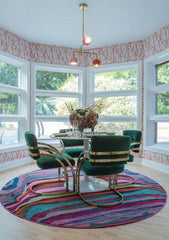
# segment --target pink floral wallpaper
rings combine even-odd
[[[134,42],[130,42],[119,44],[114,45],[101,48],[97,48],[89,50],[92,51],[98,54],[99,59],[101,60],[101,64],[108,64],[119,63],[124,62],[135,61],[143,59],[144,55],[144,49],[143,42],[141,41],[138,41]],[[94,59],[90,55],[86,55],[86,62],[85,66],[92,66],[92,63]]]
[[[143,158],[146,159],[150,160],[151,161],[163,164],[169,166],[169,156],[167,155],[165,155],[153,152],[144,151],[143,154]]]
[[[21,38],[5,30],[0,28],[0,50],[8,53],[13,55],[24,59],[30,61],[30,43],[28,41]]]
[[[143,59],[143,51],[144,47],[142,41],[138,41],[136,42],[130,42],[122,44],[101,48],[94,49],[90,49],[90,52],[94,52],[98,54],[99,59],[100,59],[102,64],[108,64],[124,62],[133,61]],[[33,43],[31,43],[31,61],[35,62],[46,63],[65,65],[70,65],[70,60],[73,56],[73,50],[76,50],[75,49],[63,47],[59,47],[39,44]],[[95,55],[85,55],[84,62],[83,62],[82,58],[78,55],[75,56],[79,58],[78,59],[79,66],[90,66],[94,65],[92,63],[94,59]]]
[[[144,42],[144,58],[146,58],[158,53],[164,50],[169,47],[169,25],[168,25],[164,27],[160,30],[161,31],[156,32],[150,36],[145,39],[144,38],[143,44]]]
[[[73,50],[75,49],[70,48],[53,46],[51,45],[44,45],[35,43],[31,43],[30,46],[30,57],[32,62],[46,63],[53,64],[66,65],[70,65],[70,60],[73,56]],[[82,64],[79,58],[78,61],[78,63],[79,61],[81,66]]]
[[[29,155],[27,149],[23,149],[25,150],[22,150],[10,152],[0,154],[0,164],[3,163],[16,160],[18,159],[22,159],[28,157]]]
[[[146,58],[162,51],[169,48],[169,25],[165,26],[160,31],[156,32],[150,36],[143,40],[114,45],[101,48],[91,49],[89,50],[96,52],[101,60],[101,64],[108,64],[141,60],[142,62],[144,64],[144,58]],[[46,63],[64,65],[68,65],[75,49],[34,43],[31,43],[5,30],[0,28],[0,50],[32,62]],[[136,155],[136,157],[142,157],[151,161],[157,162],[165,165],[169,165],[169,156],[145,151],[141,151],[140,155]],[[28,150],[23,150],[0,154],[0,163],[2,163],[16,160],[17,159],[28,157]],[[86,55],[84,62],[80,57],[78,58],[79,66],[92,66],[93,55]],[[142,70],[142,82],[144,82],[144,65],[143,65]],[[144,127],[143,122],[144,112],[142,111],[142,131]],[[144,99],[142,95],[142,109],[144,105]]]

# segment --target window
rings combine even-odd
[[[0,56],[0,148],[7,148],[12,146],[14,147],[19,144],[24,144],[23,134],[28,126],[27,118],[28,114],[29,100],[27,91],[28,87],[27,79],[28,77],[27,68],[28,70],[28,64],[24,61],[17,58],[12,57],[6,54],[1,53]]]
[[[32,74],[33,84],[32,86],[35,91],[35,95],[32,99],[32,114],[34,119],[35,125],[31,127],[39,138],[44,138],[49,137],[52,133],[57,132],[62,128],[67,129],[71,127],[69,121],[69,117],[68,117],[70,113],[66,107],[66,103],[71,103],[74,109],[84,106],[84,102],[83,98],[84,94],[83,81],[83,70],[80,68],[76,69],[71,67],[57,66],[53,67],[53,65],[43,64],[45,65],[37,64],[32,64],[33,69]]]
[[[151,146],[157,148],[157,152],[161,150],[158,149],[168,148],[169,144],[169,51],[165,51],[152,57],[147,59],[145,62],[145,114],[145,136],[146,134],[145,143],[145,147]],[[164,151],[161,152],[164,153]]]
[[[92,68],[88,68],[89,83],[88,81],[89,88],[88,95],[87,99],[89,99],[88,104],[102,100],[101,101],[103,106],[99,112],[99,124],[101,129],[109,131],[116,131],[117,134],[122,134],[124,129],[135,129],[140,128],[140,118],[138,122],[138,112],[141,114],[140,104],[138,104],[138,100],[142,94],[137,90],[141,88],[141,70],[140,72],[141,66],[140,62],[135,63],[131,63],[112,65],[110,67],[102,66],[97,69]]]

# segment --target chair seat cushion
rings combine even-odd
[[[123,171],[124,169],[124,164],[110,163],[103,164],[105,163],[95,165],[91,164],[88,160],[85,160],[82,165],[81,169],[85,172],[86,175],[93,176],[102,176],[106,175],[117,174]]]
[[[58,162],[53,158],[45,156],[41,156],[37,161],[37,165],[41,168],[44,169],[53,168],[62,167],[59,162]],[[75,164],[75,162],[73,158],[67,154],[66,153],[62,153],[70,162],[72,165],[73,167]],[[65,166],[68,166],[68,164],[63,158],[63,157],[58,154],[52,154],[60,160],[62,161]]]
[[[79,157],[80,153],[84,151],[84,149],[82,148],[68,148],[70,149],[65,149],[66,154],[70,155],[72,157]]]

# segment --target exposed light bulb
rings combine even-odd
[[[83,39],[83,44],[86,45],[90,45],[92,40],[91,39],[89,36],[85,36]]]
[[[70,65],[75,66],[78,64],[77,58],[75,57],[74,57],[70,59]]]
[[[100,61],[99,59],[95,59],[93,62],[93,66],[95,67],[99,67],[101,62]]]

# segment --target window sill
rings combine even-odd
[[[155,152],[160,154],[169,155],[169,143],[160,143],[156,144],[149,146],[144,147],[144,150],[152,152]]]

